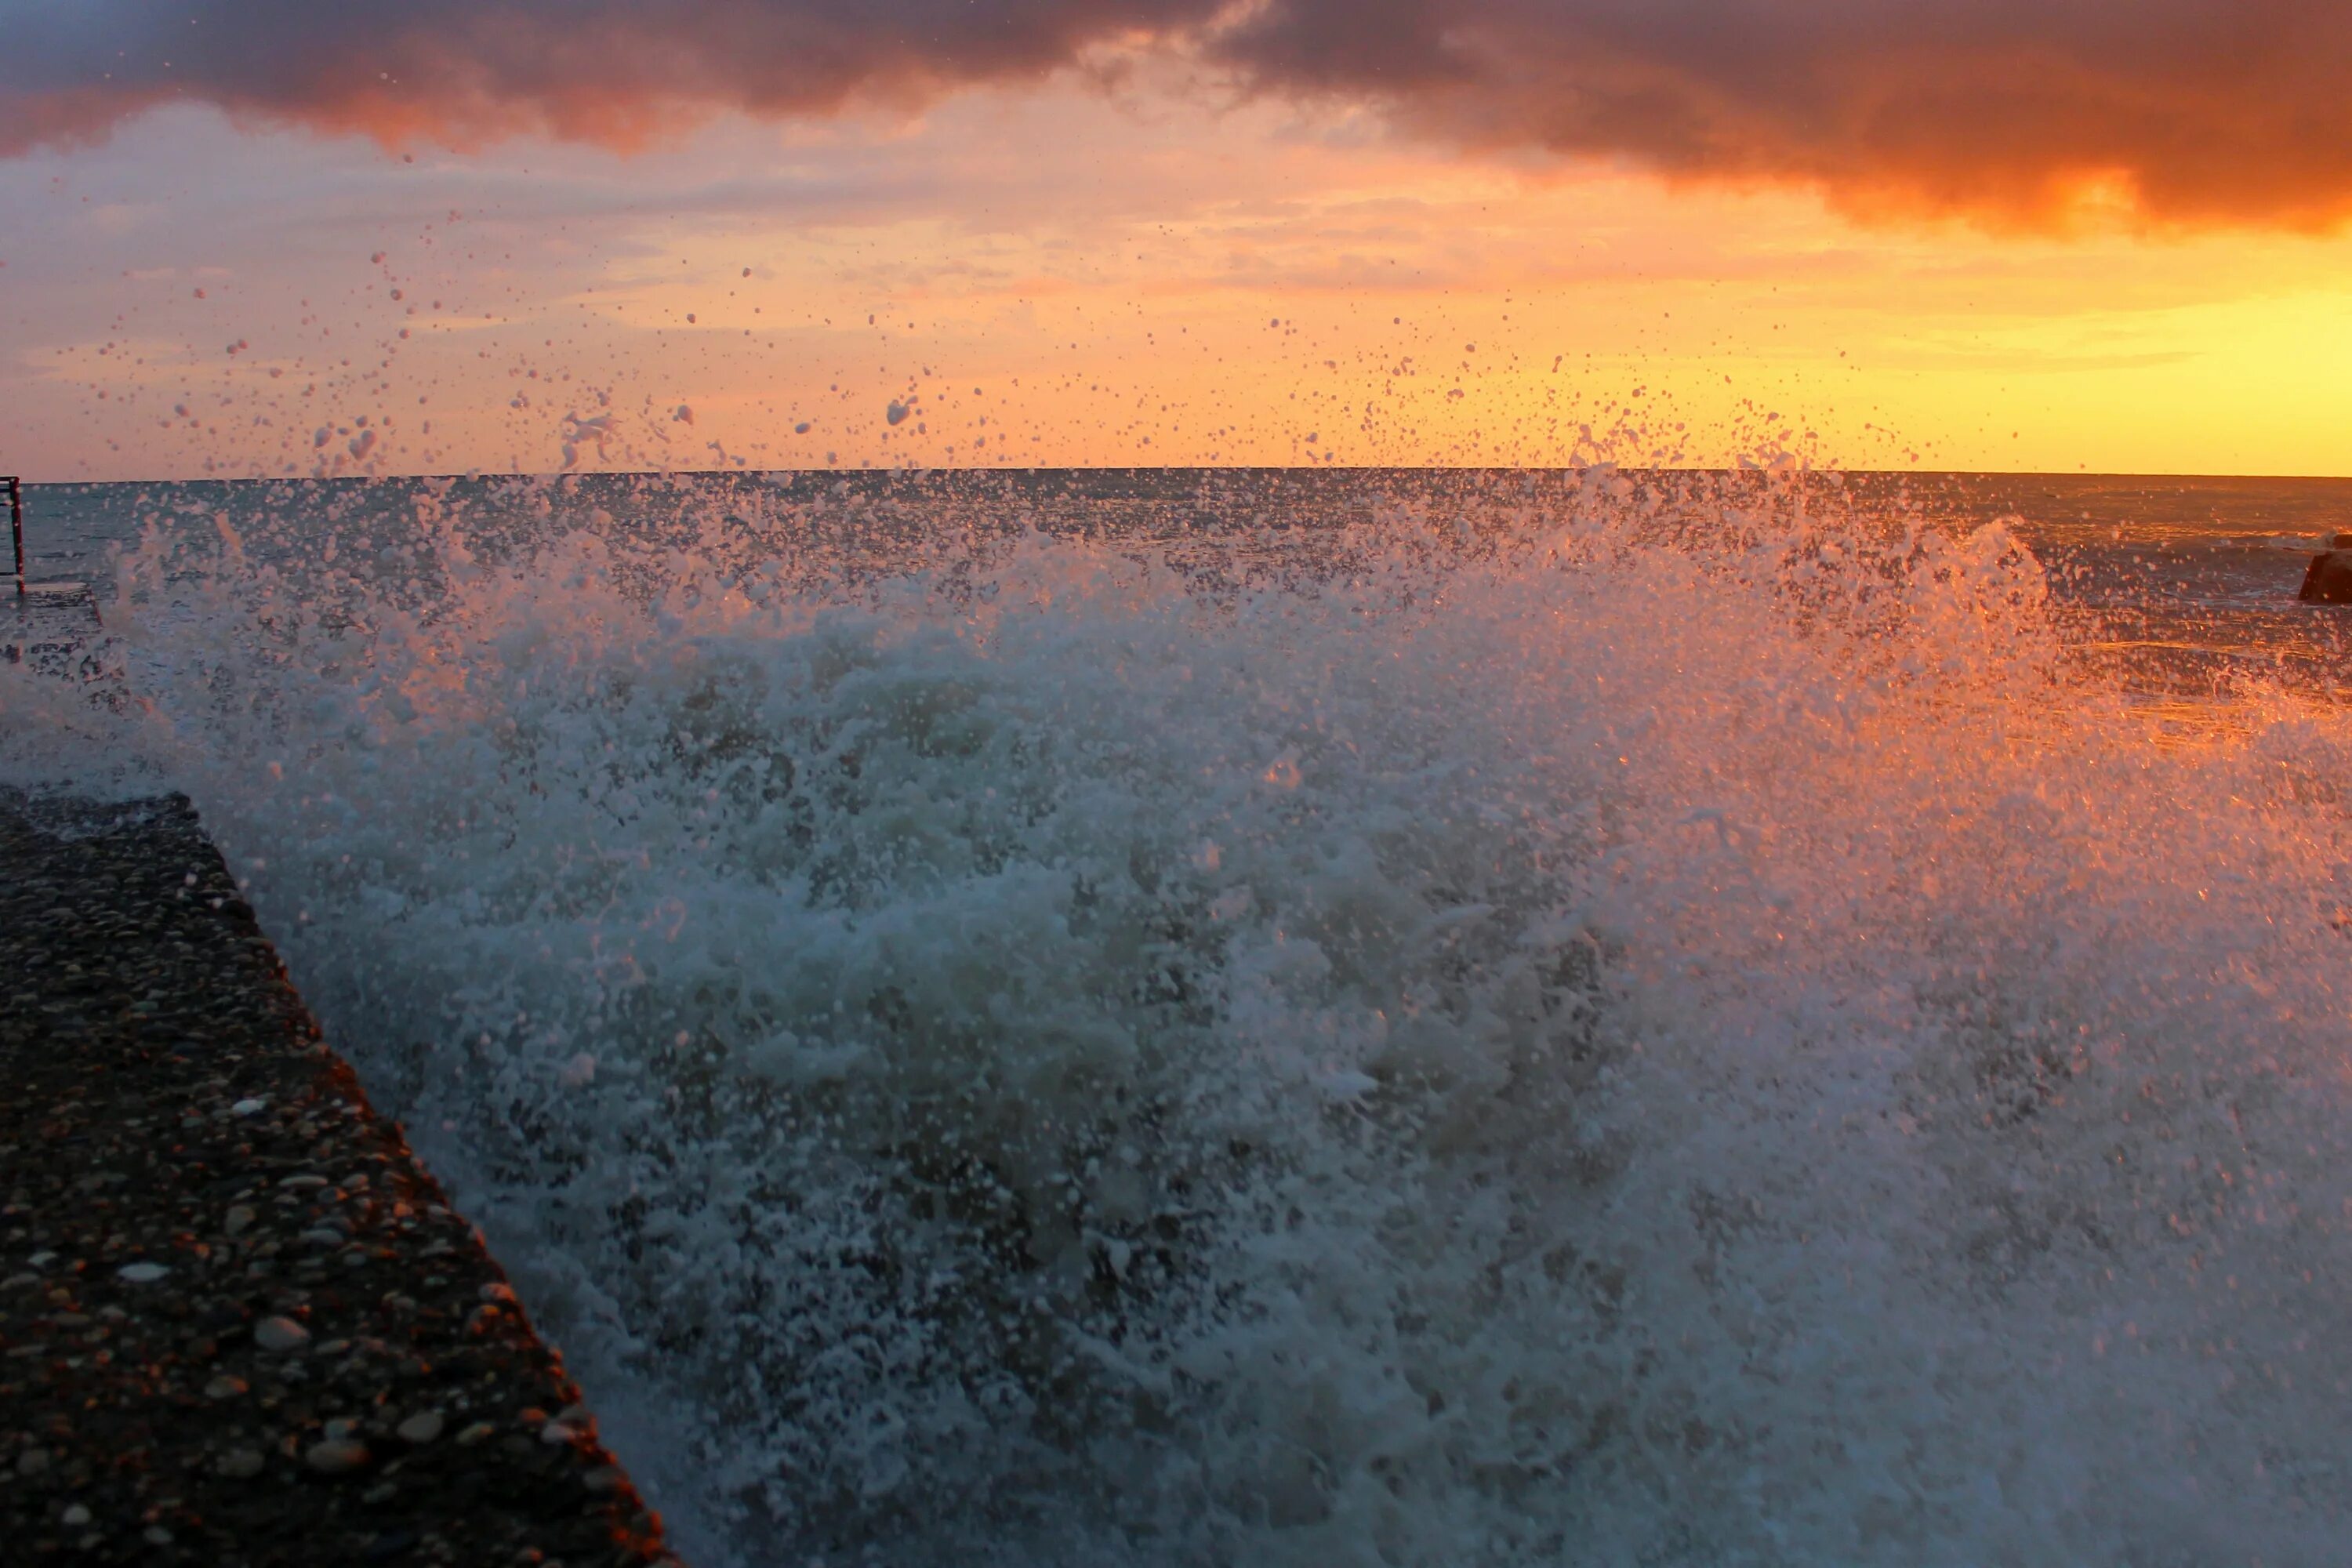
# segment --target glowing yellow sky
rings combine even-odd
[[[1395,136],[1366,113],[1259,101],[1219,108],[1143,81],[1110,90],[1066,80],[1043,90],[965,92],[918,114],[778,124],[725,119],[638,156],[534,142],[404,160],[365,142],[236,131],[205,110],[166,110],[100,145],[0,163],[0,202],[29,220],[0,240],[9,354],[0,398],[5,464],[40,479],[326,471],[551,470],[571,458],[583,467],[1202,463],[1555,463],[1590,456],[1709,464],[1784,449],[1838,466],[2352,474],[2352,237],[2270,232],[1991,234],[1949,220],[1859,226],[1803,189],[1681,186],[1608,165],[1477,156]]]

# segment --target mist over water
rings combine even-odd
[[[0,671],[11,770],[119,758],[194,795],[332,1038],[487,1232],[698,1563],[2306,1563],[2331,1560],[2352,1521],[2340,1304],[2352,1289],[2349,721],[2332,618],[2228,620],[2233,556],[2192,614],[2080,540],[1852,486],[1595,471],[1409,485],[1326,474],[1292,491],[869,493],[841,480],[676,488],[411,485],[236,491],[182,507],[107,568],[110,708],[19,670]]]

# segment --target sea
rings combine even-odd
[[[2352,611],[2295,602],[2306,562],[2352,515],[2352,481],[1835,473],[1832,471],[1143,470],[743,474],[37,486],[26,491],[30,575],[89,584],[19,616],[16,661],[0,667],[0,782],[78,794],[191,795],[332,1040],[487,1234],[690,1563],[731,1565],[2295,1564],[2342,1562],[2352,1518]]]

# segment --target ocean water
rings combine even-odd
[[[95,580],[106,626],[70,677],[0,668],[0,761],[13,779],[192,794],[331,1036],[483,1226],[602,1408],[607,1431],[698,1564],[2302,1563],[2336,1561],[2352,1525],[2352,1367],[2340,1328],[2352,1270],[2352,739],[2342,613],[2292,602],[2314,542],[2352,521],[2352,483],[1617,473],[827,476],[35,489],[36,568]]]

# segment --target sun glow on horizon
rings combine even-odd
[[[2352,474],[2352,237],[2292,233],[1991,232],[1950,219],[1864,225],[1801,190],[1685,183],[1616,167],[1483,160],[1397,137],[1355,110],[1248,101],[1211,115],[1145,83],[1117,95],[1067,80],[1045,89],[970,91],[912,115],[777,125],[731,119],[641,155],[534,142],[404,161],[362,142],[241,132],[206,110],[167,110],[101,146],[0,162],[0,197],[38,219],[5,247],[12,373],[0,386],[16,467],[43,479],[597,468],[1281,464],[1543,466],[1597,458],[1717,466],[1785,450],[1822,467]]]

